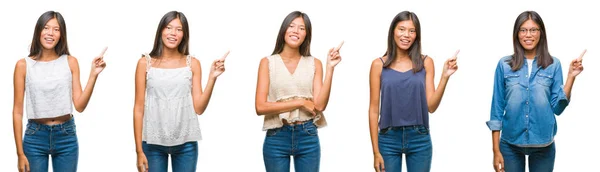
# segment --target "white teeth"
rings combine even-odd
[[[299,37],[297,36],[291,36],[289,37],[293,40],[299,40]]]

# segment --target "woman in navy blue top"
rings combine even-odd
[[[370,73],[370,96],[369,119],[371,138],[374,156],[374,167],[376,171],[400,172],[402,165],[402,154],[406,154],[406,164],[408,171],[430,171],[432,151],[431,139],[429,135],[429,126],[428,115],[436,110],[442,98],[448,79],[457,69],[456,54],[445,62],[440,82],[437,89],[434,88],[434,66],[432,58],[421,54],[421,37],[419,21],[415,13],[404,11],[394,17],[389,28],[387,50],[383,57],[375,59],[372,63]]]
[[[563,78],[561,65],[559,60],[549,54],[544,23],[538,13],[531,11],[525,11],[518,16],[515,22],[513,33],[514,54],[504,57],[499,61],[495,72],[494,87],[490,118],[487,124],[492,133],[494,158],[494,167],[496,171],[525,172],[525,155],[529,155],[529,172],[543,172],[552,171],[554,166],[555,152],[554,137],[557,130],[555,115],[560,115],[569,103],[572,87],[576,76],[582,72],[583,68],[581,61],[584,51],[579,58],[574,59],[570,64],[566,83],[563,88]]]

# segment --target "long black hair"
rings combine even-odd
[[[398,53],[397,51],[398,47],[394,39],[396,26],[399,22],[404,21],[410,20],[412,21],[416,31],[416,37],[412,44],[408,49],[408,53],[411,59],[413,67],[413,71],[414,73],[418,72],[424,68],[424,61],[421,54],[421,36],[420,23],[418,18],[416,14],[412,12],[406,11],[402,11],[395,16],[392,21],[389,28],[387,46],[387,50],[384,56],[388,56],[382,67],[389,67],[391,63],[395,60]]]
[[[154,45],[152,50],[149,55],[154,58],[157,58],[162,55],[163,49],[162,33],[163,31],[171,21],[178,18],[181,22],[182,25],[183,35],[182,39],[177,49],[179,53],[181,53],[185,55],[189,55],[189,27],[186,16],[182,12],[174,11],[170,11],[164,15],[159,23],[156,33],[155,38]]]
[[[41,56],[43,47],[40,40],[42,32],[46,25],[48,21],[52,19],[56,19],[59,25],[60,33],[60,37],[55,47],[54,48],[55,52],[59,55],[64,55],[62,54],[70,55],[68,48],[67,39],[67,30],[65,22],[63,16],[59,12],[51,11],[47,11],[40,16],[37,21],[35,27],[30,49],[29,57],[36,59]]]
[[[513,71],[519,70],[522,66],[524,62],[525,55],[525,51],[519,40],[519,32],[521,25],[530,19],[538,25],[540,30],[540,38],[537,45],[535,47],[537,59],[537,65],[544,69],[553,63],[553,60],[548,50],[548,44],[547,42],[545,26],[541,17],[537,12],[533,11],[525,11],[518,16],[515,22],[513,33],[513,41],[514,53],[511,59],[507,60]]]
[[[310,51],[310,47],[312,31],[311,23],[309,18],[307,14],[299,11],[294,11],[287,15],[282,24],[278,33],[276,44],[274,49],[272,55],[278,54],[282,52],[285,44],[285,34],[289,26],[295,18],[301,17],[304,21],[304,23],[306,31],[306,35],[304,40],[299,49],[301,55],[304,56],[311,56]]]

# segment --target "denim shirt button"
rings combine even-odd
[[[526,101],[527,106],[528,105],[528,101]]]

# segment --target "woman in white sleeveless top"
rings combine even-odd
[[[19,171],[48,171],[49,155],[52,159],[53,171],[68,172],[73,172],[77,170],[78,154],[78,144],[72,112],[73,104],[79,113],[84,111],[90,99],[98,75],[102,72],[106,65],[102,57],[104,52],[93,60],[91,70],[86,87],[82,92],[80,80],[80,73],[77,59],[69,54],[67,40],[67,34],[65,21],[60,13],[53,11],[47,11],[40,16],[35,27],[29,56],[19,60],[15,66],[14,77],[14,97],[13,118],[14,136],[17,150]],[[23,138],[23,129],[22,122],[24,97],[26,104],[28,122],[25,129],[25,135]]]
[[[285,18],[280,28],[275,48],[271,56],[262,59],[259,68],[255,104],[256,114],[264,116],[263,130],[267,130],[266,136],[263,147],[263,155],[266,171],[282,172],[290,170],[290,156],[294,157],[295,172],[314,172],[319,171],[320,153],[320,147],[317,129],[326,125],[326,121],[323,113],[328,103],[334,67],[340,62],[339,47],[330,49],[327,59],[325,81],[323,83],[323,69],[321,61],[311,56],[310,51],[311,33],[312,33],[310,20],[306,14],[295,10]]]
[[[203,93],[201,86],[201,66],[199,60],[189,55],[189,27],[185,16],[182,12],[172,11],[164,15],[159,24],[156,34],[153,49],[149,54],[145,54],[139,59],[136,70],[135,85],[134,129],[137,157],[137,166],[139,171],[164,172],[168,171],[168,157],[171,156],[172,172],[191,172],[196,170],[198,151],[197,141],[201,139],[200,127],[196,116],[203,113],[207,106],[211,96],[213,87],[218,76],[224,72],[224,60],[227,54],[221,58],[214,61],[211,65],[208,82]]]

